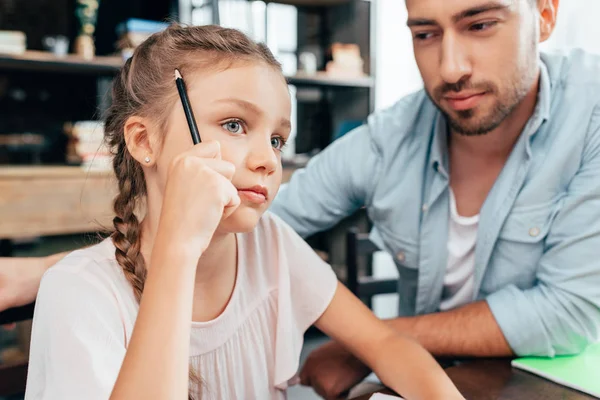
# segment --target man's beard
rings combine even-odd
[[[526,96],[530,88],[531,83],[528,75],[525,79],[516,78],[508,85],[506,93],[501,94],[497,86],[490,82],[486,82],[474,84],[467,78],[453,84],[444,83],[433,90],[433,95],[426,91],[433,102],[447,119],[449,126],[452,131],[465,136],[475,136],[487,134],[500,126],[504,120],[512,114],[515,109],[523,100]],[[442,100],[445,95],[449,93],[457,93],[463,90],[473,90],[493,97],[496,99],[488,114],[476,118],[477,108],[448,112],[441,105]]]

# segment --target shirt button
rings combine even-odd
[[[404,262],[405,260],[405,253],[402,251],[401,251],[396,254],[396,259],[400,262]]]
[[[423,212],[427,212],[428,210],[428,206],[427,204],[423,204],[422,209]]]
[[[540,229],[538,227],[534,227],[529,230],[529,235],[532,237],[537,237],[540,233]]]

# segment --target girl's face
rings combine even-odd
[[[222,159],[231,162],[236,168],[232,183],[239,191],[241,202],[239,208],[220,225],[219,232],[247,232],[253,229],[276,195],[280,186],[282,177],[281,151],[290,133],[291,102],[287,86],[280,72],[268,65],[254,62],[234,64],[225,70],[184,75],[190,101],[202,141],[219,141],[221,147]],[[191,137],[182,106],[178,99],[169,115],[163,143],[156,161],[158,185],[162,194],[164,190],[169,164],[174,157],[193,146]]]

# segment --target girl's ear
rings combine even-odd
[[[127,147],[130,153],[138,162],[144,166],[154,166],[156,159],[156,153],[153,148],[150,138],[149,131],[149,122],[147,119],[137,116],[133,116],[128,118],[124,126],[124,136]]]

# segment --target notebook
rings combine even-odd
[[[528,357],[516,359],[512,361],[512,366],[532,373],[554,382],[580,391],[586,393],[595,397],[600,398],[600,342],[590,346],[580,354],[575,356],[558,356],[553,358]]]

